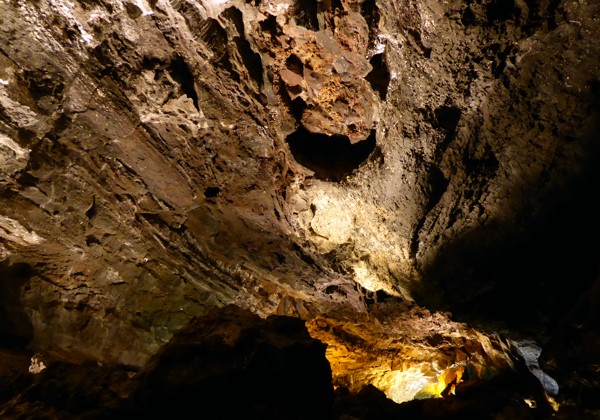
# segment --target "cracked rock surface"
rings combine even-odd
[[[385,313],[401,324],[411,314],[473,324],[467,339],[488,340],[496,334],[550,344],[549,373],[568,382],[571,401],[590,401],[559,366],[561,360],[572,369],[578,357],[562,354],[560,341],[594,343],[598,276],[598,248],[593,246],[600,231],[594,194],[598,181],[600,101],[600,5],[595,1],[401,0],[172,0],[8,0],[0,2],[0,340],[9,347],[44,353],[53,360],[92,361],[139,368],[193,318],[232,303],[264,318],[272,314],[291,315],[319,325],[348,322],[348,328],[367,329],[377,300],[398,303]],[[584,373],[593,376],[599,361],[586,348]],[[442,354],[446,344],[455,358],[458,341],[441,341],[434,354]],[[573,332],[581,324],[591,329],[585,340]],[[419,344],[419,336],[401,338]],[[474,344],[473,357],[484,355]],[[321,331],[333,344],[339,339]]]

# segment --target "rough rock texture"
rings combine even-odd
[[[54,363],[36,377],[30,375],[12,387],[26,388],[0,407],[1,418],[37,417],[50,418],[165,418],[171,416],[181,419],[194,413],[206,419],[328,419],[332,417],[334,391],[331,382],[331,371],[325,355],[325,345],[310,337],[302,321],[293,317],[273,316],[264,320],[248,311],[231,306],[209,312],[204,319],[196,319],[175,334],[172,338],[149,362],[142,371],[136,372],[123,366],[104,366],[89,362],[79,365],[64,362]]]
[[[203,417],[228,419],[239,418],[272,419],[299,418],[330,419],[334,395],[331,380],[331,369],[325,357],[325,345],[309,335],[303,321],[292,317],[272,316],[264,320],[257,316],[233,306],[229,306],[224,309],[209,313],[205,318],[194,321],[178,332],[173,338],[150,362],[139,375],[140,386],[132,396],[133,414],[144,413],[148,416],[167,417],[173,415],[179,418],[185,417],[192,411],[199,411]]]
[[[445,389],[444,394],[458,392],[458,398],[421,399],[398,405],[373,385],[359,386],[356,381],[354,393],[344,386],[338,386],[335,395],[331,380],[331,370],[325,356],[325,345],[312,337],[300,319],[284,316],[272,316],[264,319],[232,305],[209,311],[205,317],[193,320],[181,330],[139,371],[124,366],[102,365],[95,362],[80,363],[52,362],[41,372],[24,374],[0,390],[0,415],[4,419],[31,418],[64,419],[156,418],[200,416],[204,419],[307,419],[336,419],[453,418],[457,416],[486,419],[503,415],[513,419],[543,418],[554,412],[545,401],[542,389],[525,370],[505,370],[486,379],[474,375],[464,380],[454,377],[452,391]],[[467,343],[462,354],[476,364],[478,356],[496,357],[494,362],[502,364],[502,357],[472,349]],[[349,332],[342,333],[334,326],[333,333],[348,341]],[[533,409],[526,404],[525,399],[538,405]],[[418,354],[416,343],[417,339],[413,344],[413,354]],[[469,370],[476,371],[480,367],[472,364]],[[449,348],[442,346],[442,351],[449,354]],[[398,352],[393,346],[387,352]],[[399,363],[410,363],[409,357]],[[423,353],[432,358],[433,352]]]
[[[457,384],[492,378],[500,373],[513,370],[516,361],[504,339],[498,336],[488,337],[466,325],[450,321],[443,313],[432,314],[418,307],[407,308],[394,304],[378,304],[367,315],[338,314],[334,317],[319,316],[306,324],[312,336],[328,344],[327,357],[331,364],[334,386],[346,388],[354,394],[367,385],[373,385],[396,403],[432,397],[438,398],[453,394]]]
[[[5,345],[72,361],[95,361],[140,367],[192,318],[232,302],[263,317],[277,312],[309,320],[346,313],[369,313],[371,299],[383,295],[438,311],[451,311],[455,319],[472,323],[484,336],[497,332],[514,339],[531,338],[556,347],[583,315],[590,329],[597,320],[598,248],[592,245],[600,232],[594,193],[599,177],[600,65],[600,5],[595,1],[550,0],[337,0],[317,2],[309,0],[37,0],[8,0],[0,3],[0,338]],[[561,361],[573,368],[584,360],[554,351],[554,375],[570,381]],[[574,387],[566,398],[576,404],[588,400]],[[593,374],[597,362],[586,362],[585,371]]]

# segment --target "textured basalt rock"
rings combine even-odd
[[[104,365],[87,362],[80,364],[54,362],[38,375],[25,375],[11,387],[16,395],[0,404],[0,415],[4,418],[36,417],[53,418],[93,418],[186,417],[195,413],[205,419],[328,419],[332,418],[334,391],[331,382],[331,371],[325,355],[325,345],[309,336],[303,321],[293,317],[273,316],[265,319],[234,306],[210,311],[203,319],[196,319],[175,334],[140,372],[124,366]]]
[[[329,358],[339,351],[339,340],[355,348],[349,358],[370,360],[354,364],[352,391],[334,378],[335,392],[329,364],[325,356],[325,345],[309,335],[309,330],[300,319],[284,316],[273,316],[263,319],[246,310],[230,305],[210,312],[201,318],[195,319],[176,333],[141,370],[119,365],[103,365],[95,362],[71,363],[52,361],[40,372],[23,374],[0,389],[0,415],[4,418],[40,418],[56,419],[95,418],[186,417],[192,414],[208,419],[348,419],[390,419],[409,416],[415,418],[452,418],[468,416],[486,419],[504,415],[516,419],[542,418],[554,412],[546,402],[541,388],[525,370],[503,370],[493,376],[482,371],[480,362],[502,368],[510,359],[496,340],[477,350],[477,341],[470,343],[463,338],[461,353],[465,359],[454,364],[465,367],[464,381],[460,376],[444,374],[451,387],[442,382],[441,394],[458,393],[456,398],[421,399],[398,405],[361,377],[361,372],[381,373],[386,369],[381,363],[383,346],[368,348],[379,340],[367,338],[365,329],[352,325],[323,328],[323,319],[317,320],[319,337],[326,333],[338,335],[338,343],[327,349]],[[452,358],[452,346],[425,343],[426,330],[421,331],[421,338],[402,338],[399,330],[407,327],[408,315],[390,335],[395,341],[386,350],[396,364],[411,364],[411,357],[434,358],[444,352],[446,360],[439,359],[440,367]],[[445,340],[460,339],[456,331],[442,338],[439,331],[429,339]],[[421,327],[438,320],[421,313]],[[533,411],[525,402],[524,398],[537,403]],[[372,333],[383,339],[382,329]],[[353,335],[352,328],[363,336]],[[380,358],[380,365],[371,363]],[[367,347],[357,345],[361,340]]]
[[[497,331],[512,339],[532,338],[544,344],[571,332],[565,315],[588,296],[593,314],[598,275],[597,249],[591,245],[600,232],[595,202],[590,197],[598,183],[600,78],[599,5],[594,2],[536,1],[297,0],[124,0],[15,0],[0,2],[0,338],[3,344],[71,361],[94,361],[141,367],[186,323],[214,308],[233,303],[264,317],[278,312],[309,320],[345,313],[369,314],[373,295],[392,296],[400,307],[427,306],[433,313],[451,310],[454,320],[469,321],[486,337]],[[554,356],[552,360],[577,364],[577,358]],[[585,400],[572,388],[572,399]]]

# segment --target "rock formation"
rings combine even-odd
[[[493,390],[525,377],[541,388],[509,342],[535,341],[538,377],[557,379],[558,395],[536,394],[534,405],[577,416],[600,410],[590,395],[598,391],[598,250],[594,244],[600,230],[593,193],[599,181],[600,83],[600,3],[592,1],[558,0],[125,0],[7,0],[0,3],[0,343],[5,361],[0,377],[15,379],[15,385],[2,391],[2,403],[26,389],[19,374],[32,354],[43,354],[48,363],[100,363],[123,372],[142,370],[179,330],[217,308],[235,305],[262,318],[282,314],[304,320],[310,333],[327,344],[333,383],[346,405],[333,413],[351,415],[352,404],[381,398],[372,388],[354,399],[362,387],[372,385],[394,400],[392,389],[410,390],[401,395],[453,398],[450,391],[497,377]],[[535,413],[520,404],[516,413]],[[520,398],[530,391],[512,389]]]

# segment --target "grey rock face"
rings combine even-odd
[[[511,349],[515,355],[519,357],[528,369],[540,382],[544,389],[549,395],[554,396],[558,395],[559,391],[559,386],[557,382],[540,368],[538,360],[542,352],[541,347],[533,341],[529,340],[525,340],[521,341],[510,341]]]

